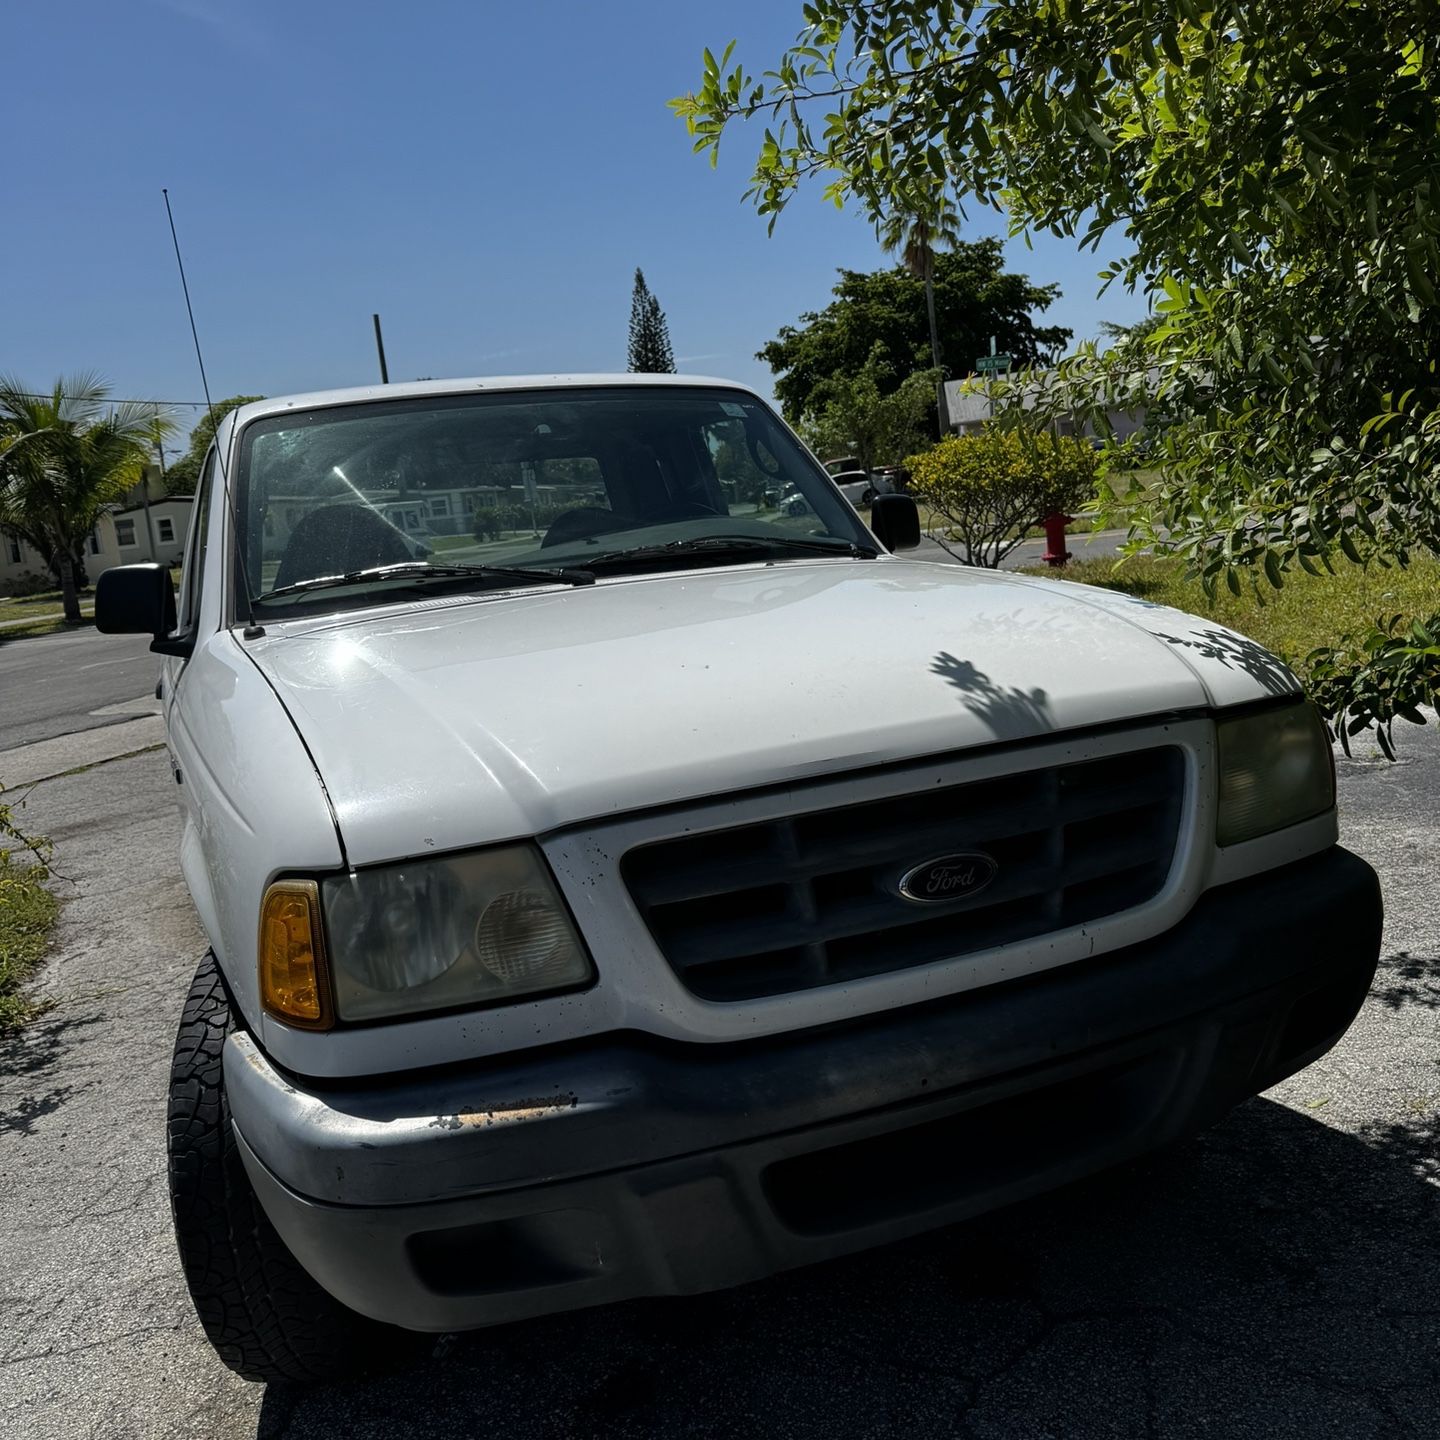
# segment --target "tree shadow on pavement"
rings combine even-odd
[[[1405,950],[1381,958],[1371,994],[1390,1010],[1398,1010],[1411,1006],[1440,1009],[1440,958],[1417,956]]]
[[[935,1436],[1006,1440],[1046,1437],[1383,1437],[1440,1435],[1440,1123],[1434,1113],[1353,1136],[1259,1098],[1195,1142],[964,1226],[724,1293],[682,1300],[639,1302],[441,1340],[433,1359],[414,1371],[342,1390],[268,1389],[259,1419],[261,1440],[390,1437]]]
[[[90,1081],[80,1085],[53,1083],[54,1074],[80,1031],[103,1018],[98,1015],[62,1015],[50,1012],[20,1030],[0,1036],[0,1137],[8,1134],[29,1135],[39,1119],[53,1113],[77,1093],[89,1087]]]

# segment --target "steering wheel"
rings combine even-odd
[[[585,506],[562,512],[550,525],[541,541],[541,549],[623,528],[630,522],[603,507]]]

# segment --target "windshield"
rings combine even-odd
[[[596,576],[674,566],[729,564],[874,550],[874,540],[833,491],[810,457],[764,405],[741,391],[640,385],[445,395],[331,407],[270,417],[245,427],[237,475],[239,551],[257,612],[271,616],[413,598],[414,591],[588,581]]]

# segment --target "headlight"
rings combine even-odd
[[[584,984],[593,975],[588,957],[538,852],[523,845],[428,861],[363,870],[323,881],[322,890],[337,1016],[347,1022],[465,1006],[502,1003],[525,995]]]
[[[1219,758],[1219,796],[1216,839],[1220,846],[1232,845],[1287,827],[1332,809],[1335,803],[1334,771],[1329,737],[1315,707],[1305,702],[1217,722]]]

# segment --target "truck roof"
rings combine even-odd
[[[305,409],[428,396],[439,396],[502,390],[577,388],[598,386],[681,387],[720,387],[754,393],[750,388],[732,380],[710,376],[622,372],[586,374],[543,374],[440,379],[342,388],[271,397],[239,407],[233,413],[232,425],[239,425],[260,417],[295,409]]]

